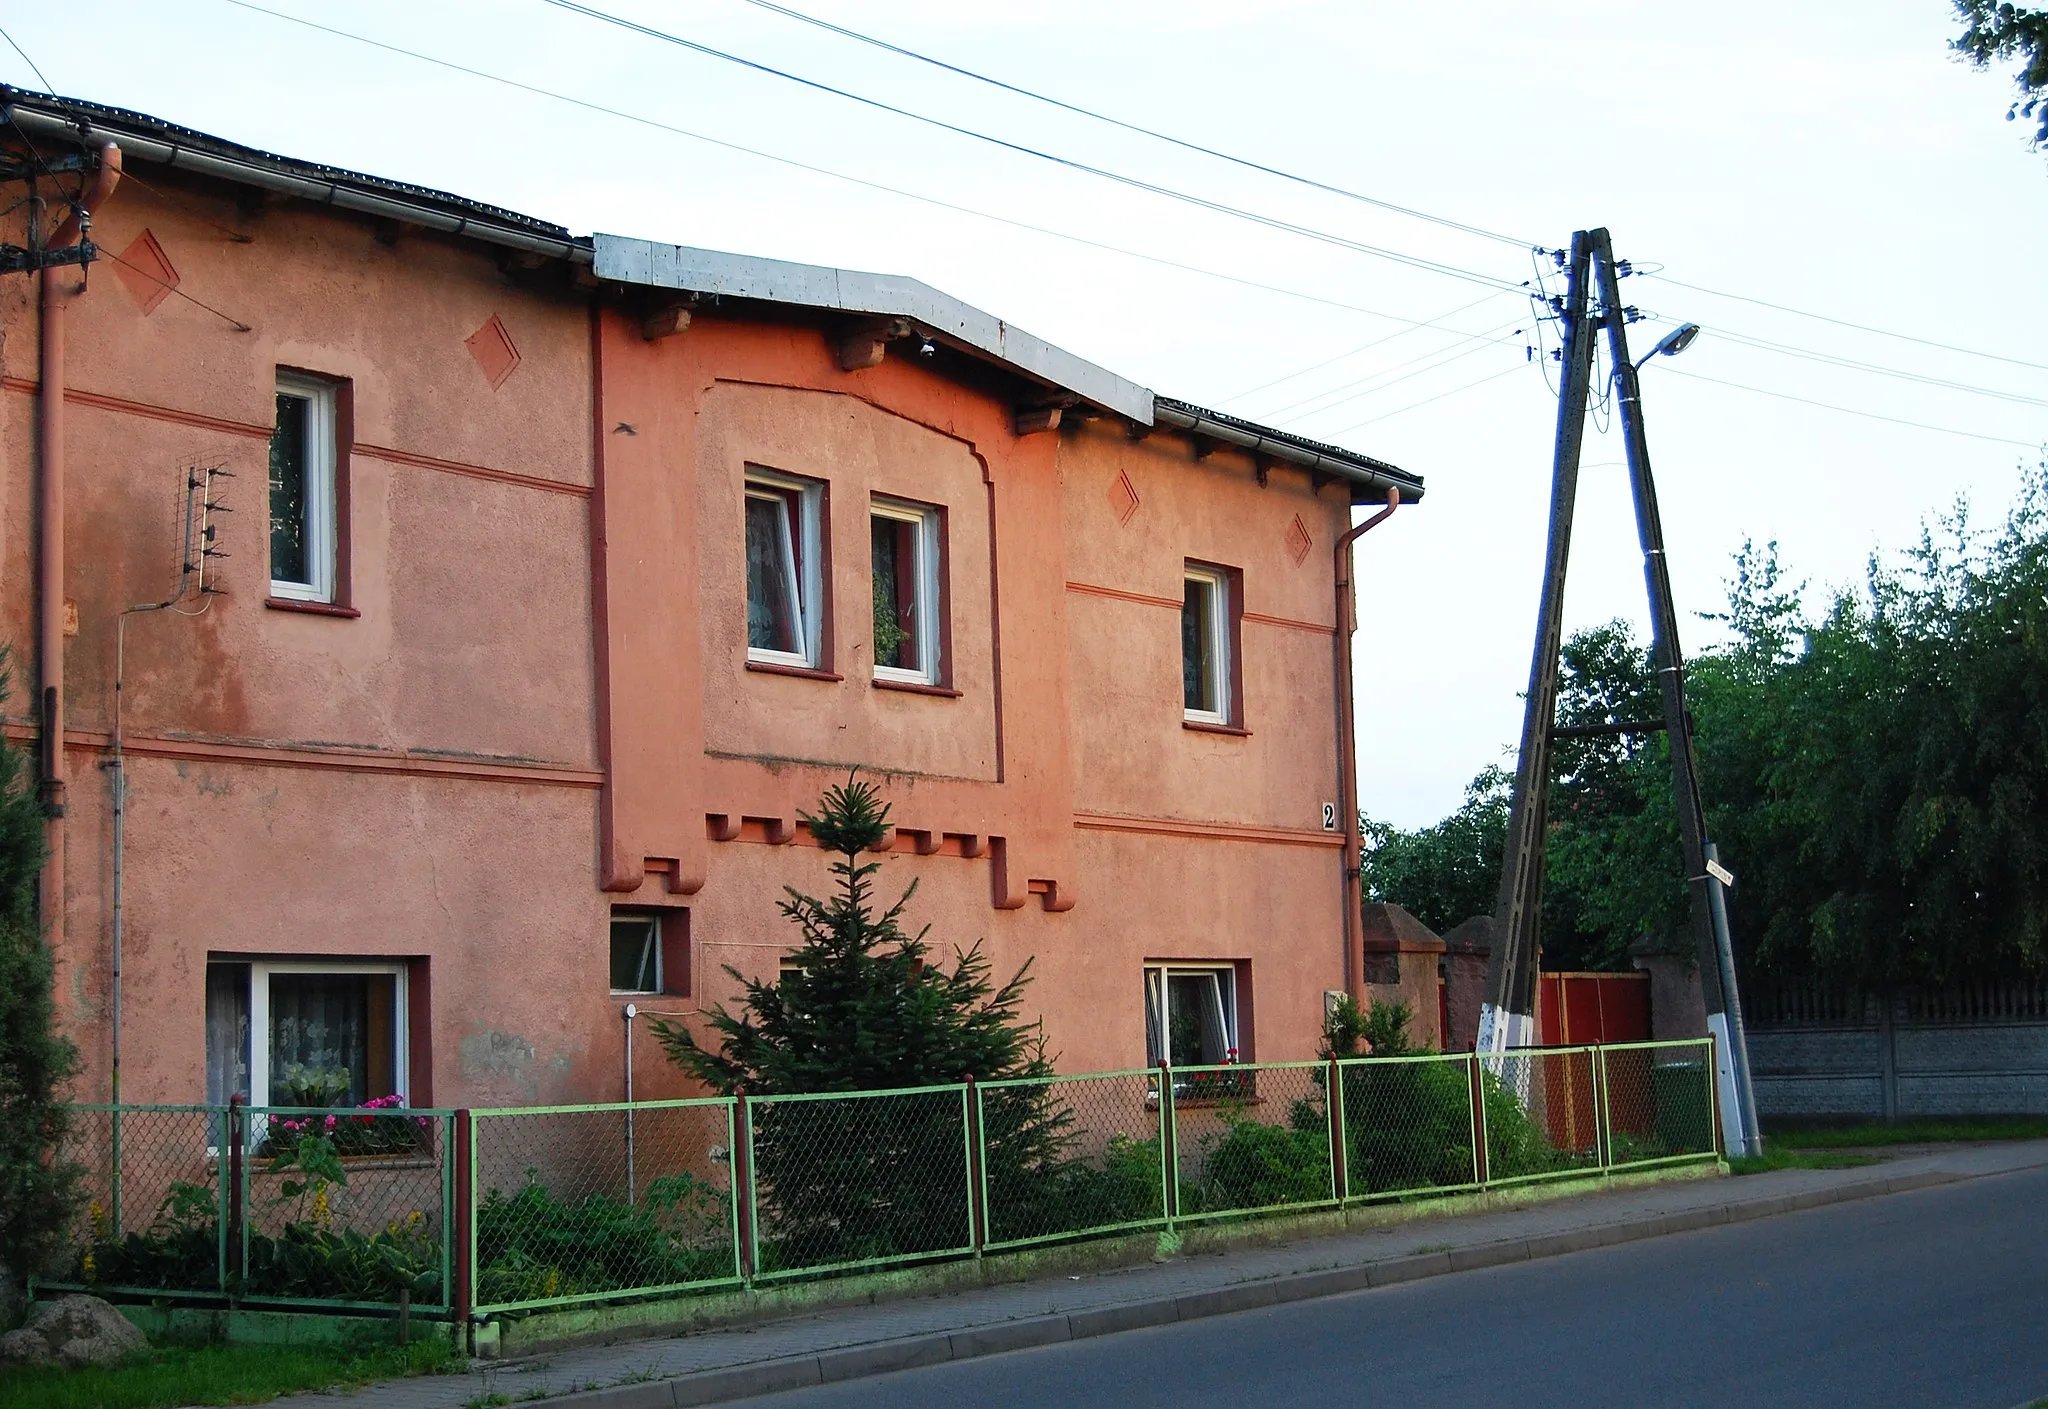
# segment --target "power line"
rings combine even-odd
[[[1502,370],[1452,389],[1407,405],[1381,415],[1340,428],[1329,434],[1342,435],[1405,413],[1461,393],[1522,370],[1522,366],[1511,366]]]
[[[249,0],[222,0],[227,4],[429,65],[599,114],[851,185],[1128,258],[1253,289],[1416,327],[1429,326],[1441,319],[1417,320],[1337,299],[1243,277],[1012,218],[853,175],[687,129],[666,122],[527,83],[256,4]],[[1520,297],[1522,289],[1495,291],[1513,293]]]
[[[1373,394],[1502,343],[1512,343],[1512,339],[1492,335],[1510,324],[1504,324],[1485,333],[1463,335],[1474,344],[1453,352],[1448,348],[1439,348],[1395,364],[1371,375],[1333,387],[1262,415],[1276,418],[1293,412],[1297,420],[1323,415],[1339,406]],[[1363,385],[1428,358],[1438,359],[1376,386],[1367,387]],[[1308,410],[1298,409],[1320,401],[1325,403]]]
[[[1779,343],[1726,329],[1715,328],[1713,335],[1743,346],[1822,364],[2035,407],[2048,407],[2048,399],[2004,391],[1861,361],[1829,353]]]
[[[1498,295],[1489,294],[1477,300],[1450,310],[1434,319],[1419,323],[1358,346],[1249,389],[1222,398],[1218,405],[1218,409],[1322,369],[1420,329],[1435,326],[1447,319],[1487,301]]]
[[[1532,242],[1388,201],[1258,162],[1133,123],[974,71],[798,11],[770,0],[745,0],[749,4],[832,33],[1072,113],[1194,152],[1317,190],[1494,241],[1527,248]]]
[[[860,104],[1029,157],[1155,195],[1301,237],[1497,289],[1519,291],[1521,286],[1508,280],[1364,242],[1072,159],[904,108],[709,46],[572,0],[542,0],[552,7]]]
[[[1838,405],[1787,393],[1725,380],[1673,367],[1664,369],[1665,375],[1682,377],[1869,419],[1990,442],[2016,446],[2031,450],[2040,448],[2042,442],[2018,440],[1900,418]]]
[[[1863,332],[1947,351],[2041,371],[2048,371],[2046,364],[1985,352],[1830,316],[1756,298],[1714,289],[1676,279],[1664,274],[1637,269],[1637,276],[1657,279],[1681,288]]]
[[[19,55],[34,73],[46,91],[54,93],[54,89],[40,68],[23,48],[4,29],[0,29],[0,38],[4,38],[9,46]]]

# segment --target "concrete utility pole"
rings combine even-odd
[[[1494,914],[1498,921],[1478,1029],[1477,1050],[1484,1053],[1532,1045],[1549,790],[1552,731],[1561,646],[1562,610],[1586,409],[1594,360],[1596,324],[1586,315],[1592,276],[1593,237],[1586,231],[1573,234],[1563,319],[1562,360],[1546,563],[1500,888]]]
[[[1717,1078],[1728,1149],[1737,1155],[1761,1151],[1722,891],[1728,878],[1706,837],[1683,674],[1683,660],[1640,398],[1639,369],[1630,357],[1616,261],[1606,229],[1575,233],[1572,249],[1546,572],[1497,914],[1503,923],[1494,948],[1478,1047],[1483,1052],[1529,1045],[1540,948],[1540,913],[1564,586],[1583,425],[1593,372],[1595,331],[1605,331],[1611,357],[1651,615],[1652,648],[1672,761],[1673,789],[1690,897],[1690,918],[1709,1029],[1716,1039]],[[1595,319],[1587,310],[1588,265],[1596,282],[1600,308]],[[1688,337],[1660,344],[1654,353],[1677,350]],[[1623,724],[1613,732],[1642,732],[1656,726]]]

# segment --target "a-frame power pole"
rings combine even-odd
[[[1723,871],[1706,837],[1684,682],[1683,661],[1640,397],[1638,369],[1629,354],[1617,263],[1605,228],[1575,233],[1569,258],[1562,345],[1562,367],[1545,572],[1496,917],[1497,926],[1477,1044],[1482,1053],[1532,1045],[1540,947],[1540,926],[1564,596],[1584,425],[1594,372],[1596,337],[1604,332],[1612,363],[1651,618],[1653,666],[1658,679],[1667,738],[1701,988],[1716,1054],[1717,1078],[1728,1148],[1735,1154],[1760,1150],[1745,1042],[1726,925]]]

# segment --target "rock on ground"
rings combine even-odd
[[[115,1364],[149,1348],[143,1333],[104,1300],[86,1295],[70,1295],[34,1304],[21,1328],[0,1337],[0,1364],[19,1366],[58,1365],[72,1369]]]

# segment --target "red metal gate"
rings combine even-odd
[[[1646,1041],[1650,1036],[1648,973],[1561,972],[1540,974],[1537,1009],[1539,1041],[1544,1046],[1571,1046]],[[1597,1100],[1591,1063],[1567,1063],[1545,1089],[1551,1128],[1562,1133],[1575,1149],[1595,1128]]]

